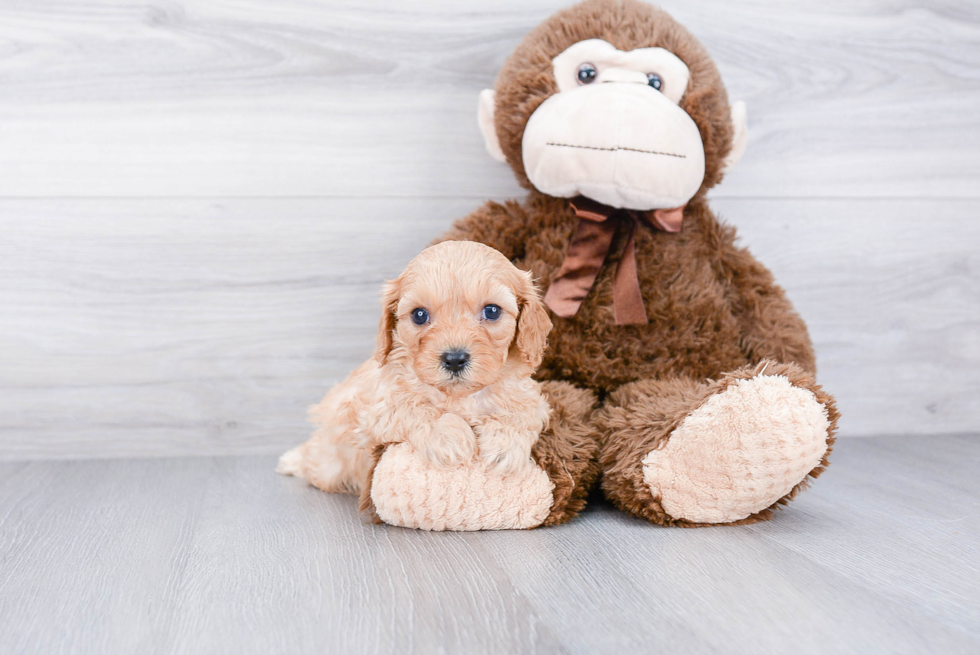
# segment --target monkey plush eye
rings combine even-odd
[[[663,80],[658,74],[654,73],[650,73],[646,75],[648,80],[648,85],[655,89],[659,91],[663,91]]]
[[[594,65],[588,63],[584,63],[579,66],[577,74],[578,83],[583,85],[592,83],[597,78],[597,71]]]
[[[425,324],[429,321],[429,314],[426,309],[422,308],[415,308],[411,313],[411,319],[414,324],[418,326],[421,326]]]
[[[493,304],[489,304],[483,308],[482,315],[485,320],[491,321],[495,321],[499,319],[502,313],[500,307]]]

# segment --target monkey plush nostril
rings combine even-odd
[[[442,366],[447,370],[454,374],[461,372],[467,365],[470,359],[470,355],[466,350],[458,349],[444,351],[440,358],[442,362]]]

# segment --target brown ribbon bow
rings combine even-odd
[[[648,213],[616,208],[579,196],[570,201],[580,220],[558,274],[547,291],[544,301],[556,315],[566,318],[573,317],[590,291],[600,270],[608,255],[614,235],[620,222],[629,221],[629,233],[623,255],[615,273],[613,289],[613,312],[617,324],[644,324],[648,322],[637,274],[635,251],[635,233],[641,220],[666,232],[679,232],[682,226],[684,206],[672,209],[659,209]]]

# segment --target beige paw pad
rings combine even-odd
[[[770,506],[790,491],[818,465],[826,452],[829,423],[826,409],[810,391],[793,385],[784,376],[757,376],[741,380],[709,398],[677,427],[663,447],[650,452],[643,461],[644,479],[665,510],[673,517],[699,523],[725,523],[745,518]]]
[[[552,506],[554,485],[544,471],[536,466],[528,466],[524,471],[504,477],[491,472],[481,463],[475,462],[466,466],[451,468],[439,468],[420,457],[408,443],[399,443],[386,449],[375,469],[372,482],[371,497],[378,515],[384,522],[395,526],[438,531],[465,531],[533,528],[541,524],[549,514]]]

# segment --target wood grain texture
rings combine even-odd
[[[32,0],[0,5],[0,196],[357,196],[482,197],[516,192],[510,172],[485,155],[475,124],[476,94],[491,84],[504,58],[527,31],[566,2],[554,0],[461,3],[447,0],[402,4],[381,0],[358,3],[250,0],[147,3],[97,0],[82,4]],[[877,0],[798,3],[667,0],[664,5],[713,52],[732,97],[748,102],[751,138],[745,159],[717,193],[724,196],[979,197],[980,145],[980,6],[971,0],[912,2]]]
[[[371,354],[376,328],[381,280],[394,277],[422,247],[475,204],[466,200],[380,199],[0,201],[0,408],[0,459],[277,452],[306,437],[305,408]],[[980,425],[980,320],[980,226],[978,201],[877,201],[725,199],[714,203],[722,218],[738,226],[743,242],[774,272],[809,325],[817,348],[821,382],[839,399],[843,435],[967,432]]]
[[[101,0],[78,5],[43,0],[0,5],[0,199],[0,440],[0,458],[273,452],[302,438],[304,408],[370,353],[378,283],[394,275],[433,236],[487,197],[521,196],[508,170],[489,160],[474,126],[475,98],[522,36],[562,2],[423,3],[232,0],[154,4]],[[980,304],[976,294],[980,158],[980,11],[972,1],[910,3],[887,1],[800,3],[698,1],[665,5],[713,51],[733,96],[749,102],[752,137],[747,156],[715,194],[715,208],[740,227],[747,243],[774,271],[812,327],[825,385],[840,398],[844,435],[970,432],[980,428]]]
[[[0,653],[269,653],[273,652],[412,653],[788,653],[976,653],[980,647],[980,485],[974,472],[980,463],[980,437],[853,439],[840,442],[828,475],[770,522],[752,526],[689,530],[657,528],[597,503],[570,525],[524,532],[436,534],[368,524],[357,516],[353,498],[329,495],[272,473],[273,457],[0,463]]]

